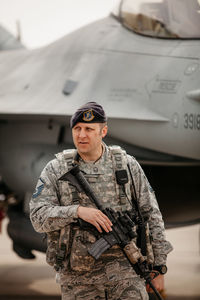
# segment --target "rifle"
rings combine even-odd
[[[96,207],[104,213],[111,221],[113,225],[112,227],[112,231],[108,233],[103,233],[100,239],[96,241],[88,251],[90,255],[97,259],[108,249],[114,245],[118,244],[129,261],[131,265],[135,271],[140,277],[145,279],[146,284],[149,284],[159,300],[163,300],[163,299],[153,284],[152,279],[150,275],[151,271],[149,269],[147,261],[136,244],[136,239],[137,235],[133,228],[135,227],[135,223],[132,220],[131,215],[128,211],[123,214],[119,212],[115,212],[112,208],[106,208],[104,209],[101,203],[92,190],[89,184],[86,179],[81,172],[77,164],[69,171],[62,176],[59,180],[68,181],[77,188],[78,192],[84,192],[88,196],[91,201],[95,203]],[[83,224],[88,222],[82,221]],[[90,226],[94,227],[93,225]]]

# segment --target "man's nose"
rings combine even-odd
[[[86,133],[84,129],[81,129],[79,133],[79,137],[82,138],[86,137]]]

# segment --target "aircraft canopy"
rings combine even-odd
[[[117,9],[113,13],[122,23],[126,27],[135,32],[140,34],[153,37],[168,38],[173,38],[177,39],[181,38],[186,39],[200,39],[200,0],[122,0]]]

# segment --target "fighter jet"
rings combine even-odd
[[[199,216],[200,128],[200,0],[160,0],[156,1],[138,0],[123,0],[109,16],[86,26],[40,49],[32,50],[21,48],[14,42],[0,53],[0,173],[4,183],[20,203],[17,210],[14,206],[8,210],[10,219],[8,230],[11,237],[14,241],[15,251],[22,256],[32,256],[27,253],[23,254],[22,248],[42,250],[46,247],[41,245],[38,235],[38,244],[33,242],[34,231],[31,226],[24,226],[24,235],[18,233],[19,224],[23,225],[22,219],[28,213],[28,202],[36,184],[37,179],[43,167],[58,152],[73,147],[69,119],[76,109],[88,101],[96,101],[103,105],[108,116],[109,133],[105,143],[121,145],[141,163],[157,197],[165,221],[168,226],[179,226],[200,221]],[[2,45],[4,39],[0,39]]]

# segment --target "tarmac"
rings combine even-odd
[[[0,237],[0,300],[61,300],[60,288],[55,281],[55,274],[51,267],[46,264],[44,253],[34,252],[36,259],[30,260],[24,260],[17,256],[12,249],[12,242],[6,232],[7,220],[4,220]],[[191,226],[167,230],[167,239],[173,244],[174,250],[168,255],[168,272],[165,276],[165,291],[167,300],[200,300],[200,224]]]

